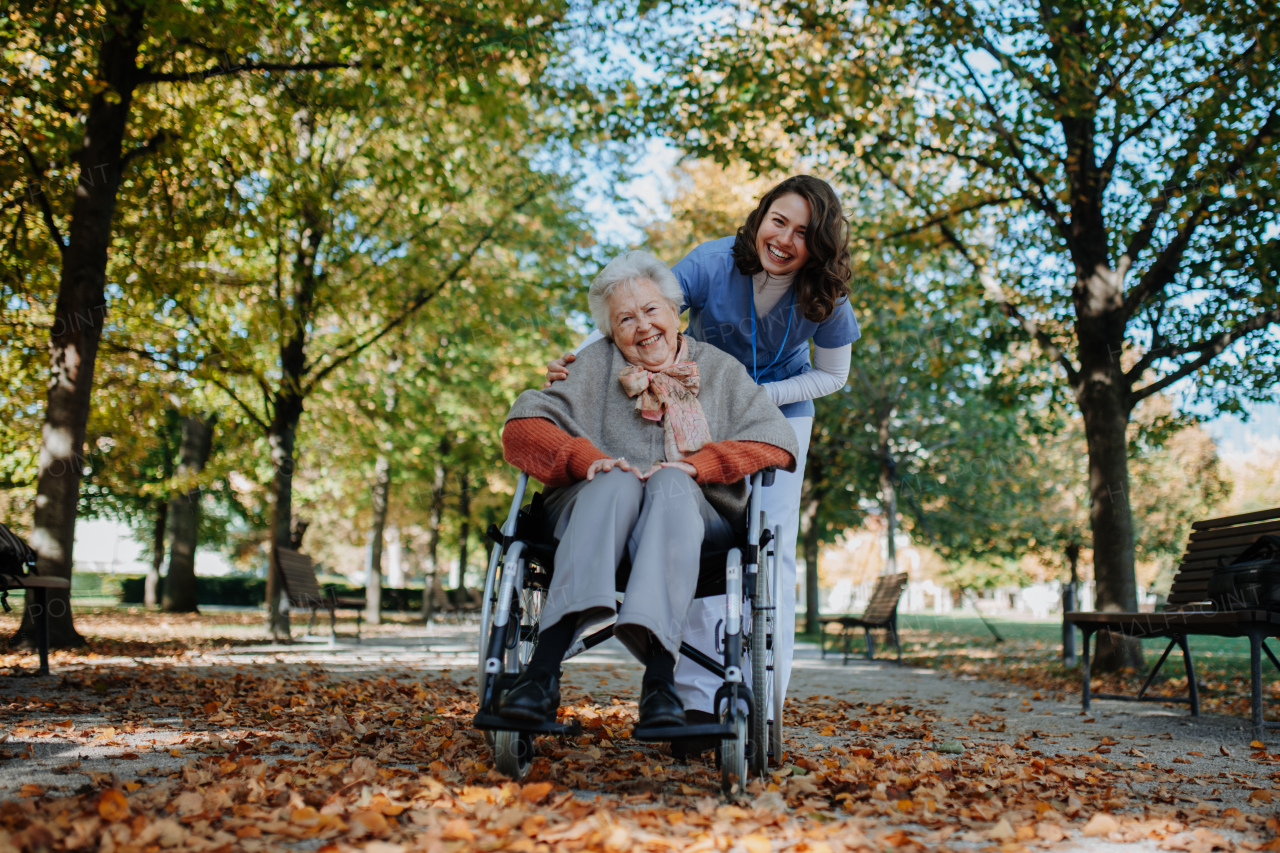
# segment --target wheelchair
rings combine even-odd
[[[717,660],[684,642],[680,654],[724,680],[714,697],[717,723],[672,727],[635,728],[631,738],[641,741],[673,741],[696,738],[719,739],[716,759],[726,795],[744,787],[749,775],[763,777],[770,763],[782,762],[783,724],[781,686],[773,676],[773,638],[781,589],[775,547],[777,529],[770,527],[761,506],[761,490],[774,482],[774,469],[766,469],[752,476],[745,537],[728,550],[703,549],[695,599],[726,594],[722,660]],[[495,543],[490,556],[482,601],[478,678],[478,712],[472,724],[484,732],[499,772],[522,781],[531,769],[537,735],[581,735],[579,724],[549,721],[527,724],[506,719],[496,714],[504,691],[512,686],[530,660],[538,638],[539,622],[554,570],[555,541],[542,508],[542,494],[535,494],[529,506],[523,506],[529,478],[522,472],[504,526],[489,525],[488,535]],[[603,643],[614,635],[612,623],[578,639],[566,654],[566,660]],[[619,599],[630,567],[626,555],[618,571]]]

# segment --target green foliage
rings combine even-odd
[[[221,606],[252,607],[263,605],[265,599],[266,582],[264,578],[235,576],[197,576],[196,581],[197,604]],[[120,583],[120,604],[139,605],[143,603],[144,577],[130,576]],[[165,578],[161,577],[158,585],[157,598],[163,597]]]
[[[311,409],[299,439],[303,514],[348,525],[316,525],[321,546],[358,540],[366,471],[379,450],[395,453],[403,525],[423,524],[422,491],[446,439],[452,479],[465,472],[480,491],[473,512],[483,518],[505,483],[496,441],[501,418],[515,393],[536,379],[547,353],[562,349],[567,308],[581,286],[591,240],[571,191],[584,149],[603,162],[595,143],[599,87],[574,72],[569,4],[533,1],[512,4],[314,3],[296,7],[189,5],[155,2],[52,9],[44,3],[20,3],[1,23],[0,92],[9,118],[0,128],[4,248],[0,253],[0,325],[15,344],[0,351],[0,404],[15,414],[0,425],[0,513],[14,521],[29,512],[40,439],[48,332],[76,182],[100,180],[75,165],[93,99],[121,102],[95,71],[105,42],[137,36],[136,79],[124,141],[127,164],[119,187],[105,272],[108,302],[85,460],[89,472],[80,512],[118,517],[147,532],[164,497],[193,485],[173,480],[174,418],[184,411],[218,412],[217,444],[200,482],[206,493],[201,539],[245,554],[263,538],[272,466],[265,437],[281,399],[297,393]],[[401,407],[370,419],[366,402],[386,390],[386,365],[398,357],[404,365]],[[295,340],[305,353],[300,369],[284,363]]]
[[[1036,479],[1028,435],[1036,425],[1023,406],[1006,404],[994,391],[1010,358],[983,345],[983,328],[995,320],[981,302],[957,286],[944,288],[939,280],[958,274],[941,255],[906,245],[863,259],[851,298],[865,334],[854,346],[849,385],[819,403],[810,461],[809,489],[821,499],[818,519],[827,539],[856,524],[868,509],[884,512],[884,459],[891,456],[902,525],[918,540],[954,562],[1019,556],[1031,547],[1036,534],[1025,522],[1029,509],[1043,499],[1042,484]]]
[[[1280,82],[1273,11],[1248,3],[1188,5],[1155,0],[1135,4],[1071,3],[1050,9],[1023,3],[824,3],[749,5],[727,25],[692,30],[686,42],[666,52],[669,87],[653,93],[651,120],[673,127],[693,152],[773,170],[797,149],[819,157],[825,171],[841,173],[873,200],[867,225],[885,235],[908,232],[932,235],[990,276],[988,295],[1056,353],[1075,350],[1073,282],[1096,274],[1103,263],[1125,305],[1124,358],[1136,400],[1188,376],[1201,396],[1229,412],[1243,399],[1272,400],[1280,338],[1263,330],[1277,319],[1277,110]],[[1247,339],[1248,358],[1239,347],[1214,361],[1217,350]]]

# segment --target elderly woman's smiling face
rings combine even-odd
[[[616,288],[607,300],[613,340],[629,363],[654,371],[664,369],[674,364],[678,348],[677,336],[679,325],[679,318],[676,310],[652,282],[641,279]]]

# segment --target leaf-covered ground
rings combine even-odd
[[[876,673],[807,660],[791,710],[787,763],[730,802],[720,794],[718,770],[709,763],[680,763],[626,737],[635,717],[634,691],[605,665],[576,665],[562,714],[584,724],[580,739],[543,739],[529,780],[518,785],[494,772],[482,736],[468,725],[476,707],[467,671],[442,669],[447,643],[415,666],[379,664],[376,640],[335,653],[316,648],[293,665],[231,645],[222,659],[196,653],[138,661],[60,655],[54,679],[0,678],[0,777],[0,850],[321,850],[708,851],[937,849],[986,850],[1080,849],[1085,842],[1140,842],[1143,850],[1280,850],[1280,755],[1244,742],[1189,751],[1172,733],[1139,726],[1139,718],[1108,717],[1106,733],[1036,694],[1018,701],[996,683],[936,679],[894,668],[879,671],[886,690],[856,689]],[[943,687],[927,696],[912,686],[922,679]]]

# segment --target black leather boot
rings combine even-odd
[[[682,703],[676,692],[674,682],[666,679],[647,679],[642,682],[642,690],[639,705],[639,718],[638,727],[643,728],[667,726],[682,726],[686,724],[686,717]]]
[[[556,673],[543,670],[531,669],[521,674],[513,687],[504,694],[498,709],[498,714],[507,719],[528,722],[554,721],[560,704],[559,678]]]

